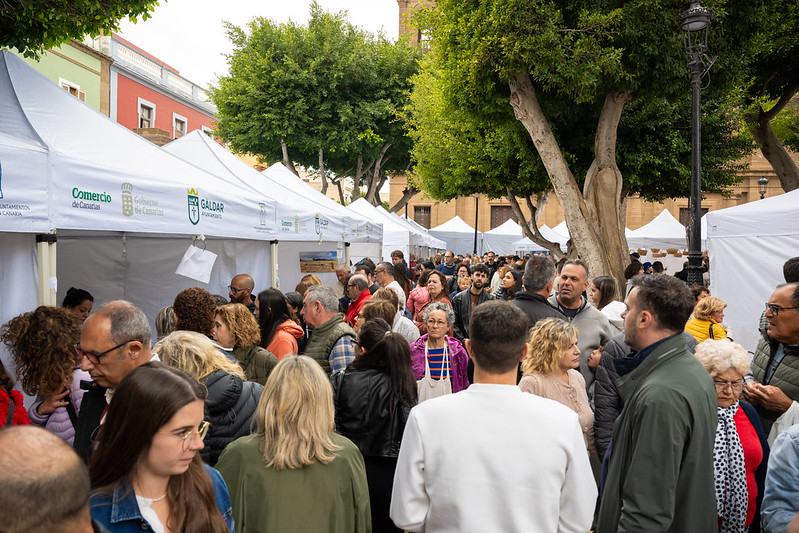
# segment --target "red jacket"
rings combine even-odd
[[[355,301],[351,302],[348,308],[346,315],[346,321],[350,326],[354,326],[354,324],[360,310],[366,302],[370,300],[372,295],[368,288],[361,293]]]
[[[22,394],[18,391],[12,390],[10,394],[14,401],[14,413],[11,425],[29,425],[30,421],[24,405],[24,400]],[[9,394],[0,388],[0,427],[4,427],[6,425],[10,403],[9,398]]]

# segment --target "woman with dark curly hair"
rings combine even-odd
[[[78,318],[80,324],[82,324],[90,314],[93,306],[94,297],[89,292],[83,289],[79,289],[71,286],[68,290],[61,306],[73,312]]]
[[[253,381],[264,385],[271,371],[277,365],[278,360],[274,354],[259,346],[261,338],[261,332],[255,318],[245,305],[237,303],[223,305],[218,308],[214,317],[213,340],[224,350],[232,354],[241,366],[248,381]]]
[[[67,309],[41,306],[35,310],[13,318],[1,327],[0,338],[8,348],[13,358],[19,380],[25,393],[37,396],[37,401],[27,410],[32,424],[44,427],[58,435],[71,445],[74,440],[74,427],[84,392],[79,386],[81,380],[91,380],[90,375],[80,369],[80,359],[73,346],[80,340],[80,331],[75,315]]]
[[[207,290],[197,287],[191,287],[178,293],[173,303],[173,309],[175,317],[175,330],[198,332],[212,338],[213,326],[213,321],[216,309],[216,303],[213,296]]]

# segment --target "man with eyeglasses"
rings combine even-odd
[[[229,286],[229,295],[231,303],[240,303],[244,305],[255,315],[256,307],[252,293],[254,289],[254,281],[252,277],[247,274],[239,274],[234,276]]]
[[[396,292],[400,302],[400,310],[404,312],[406,305],[406,295],[403,289],[395,279],[394,274],[394,267],[392,263],[388,262],[382,262],[377,264],[375,270],[375,281],[383,288],[390,288]]]
[[[435,268],[446,275],[448,279],[453,276],[456,272],[456,268],[454,262],[455,255],[453,251],[450,250],[445,252],[444,257],[444,261]]]
[[[366,302],[370,300],[372,295],[369,289],[369,283],[365,276],[356,274],[349,277],[346,287],[346,293],[351,301],[346,313],[346,321],[350,326],[354,326],[358,314]]]
[[[81,383],[81,387],[88,389],[83,397],[75,430],[74,448],[85,461],[90,452],[94,435],[101,422],[115,389],[126,375],[136,368],[152,360],[158,360],[158,356],[152,353],[150,348],[151,330],[148,319],[142,310],[128,301],[118,300],[109,303],[87,318],[82,328],[80,341],[74,348],[81,359],[81,368],[89,373],[93,382]]]
[[[745,400],[756,406],[766,433],[770,431],[771,427],[777,419],[799,400],[799,346],[799,283],[787,283],[778,287],[772,294],[766,306],[765,318],[769,321],[765,337],[760,338],[753,360],[753,375],[755,382],[747,383],[742,394]]]

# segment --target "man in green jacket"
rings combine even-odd
[[[616,367],[620,377],[617,383],[623,409],[615,424],[607,476],[603,491],[596,531],[600,533],[623,532],[643,532],[704,533],[718,529],[714,488],[713,450],[717,423],[717,401],[712,381],[701,365],[690,353],[681,334],[693,308],[693,297],[687,285],[672,276],[653,274],[636,276],[626,300],[627,310],[624,314],[625,342],[638,352],[631,357],[617,360]]]

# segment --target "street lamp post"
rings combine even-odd
[[[764,199],[765,195],[767,192],[767,188],[769,180],[764,176],[763,176],[757,181],[758,187],[758,191],[760,195],[760,200]]]
[[[474,235],[474,239],[473,254],[476,258],[478,251],[478,229],[477,231],[478,223],[479,197],[479,195],[475,195],[475,217],[474,228],[475,228]]]
[[[702,273],[701,230],[700,226],[701,212],[701,81],[716,59],[707,57],[707,44],[708,30],[713,17],[713,10],[702,7],[699,0],[693,0],[688,9],[680,15],[680,26],[683,32],[685,51],[689,58],[688,66],[691,75],[692,97],[692,150],[691,173],[691,191],[689,201],[689,222],[688,226],[689,264],[687,278],[689,285],[702,284]]]

